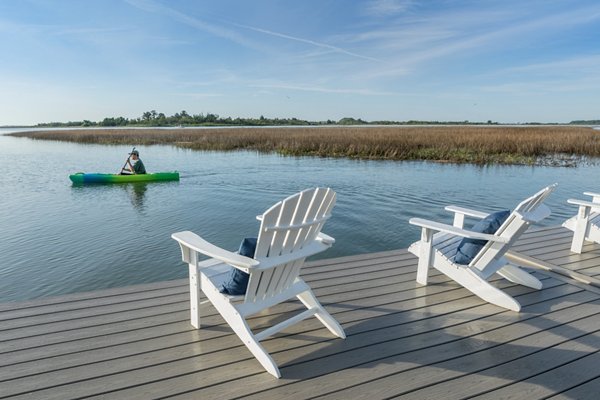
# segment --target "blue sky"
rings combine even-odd
[[[172,0],[0,0],[0,125],[77,120],[100,120],[107,117],[139,118],[144,111],[154,110],[170,115],[184,110],[191,114],[212,113],[225,117],[293,117],[315,121],[351,117],[367,120],[419,120],[523,122],[567,122],[577,119],[600,119],[600,0],[434,0],[428,1],[406,0],[222,0],[206,1]]]

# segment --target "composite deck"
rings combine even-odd
[[[521,314],[487,304],[442,275],[434,275],[426,288],[415,283],[416,258],[405,250],[392,251],[310,262],[302,274],[325,306],[346,329],[347,340],[336,339],[313,317],[263,342],[281,368],[282,378],[278,380],[266,373],[208,303],[202,307],[202,329],[194,330],[189,324],[187,279],[17,303],[0,305],[0,398],[55,399],[96,398],[125,399],[176,398],[187,399],[301,399],[312,398],[355,399],[412,398],[416,399],[457,398],[596,399],[600,390],[600,245],[586,245],[581,256],[569,252],[571,232],[555,226],[524,234],[513,256],[531,263],[545,287],[539,292],[498,279],[494,282],[516,297],[523,306]],[[259,329],[268,319],[278,319],[300,306],[291,302],[275,307],[271,316],[257,315],[250,322]]]

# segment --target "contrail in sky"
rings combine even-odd
[[[163,12],[189,25],[216,35],[221,37],[225,37],[239,43],[248,45],[246,38],[239,36],[236,32],[211,24],[190,16],[151,0],[125,0],[134,7],[150,12]],[[303,43],[322,48],[354,57],[372,61],[381,62],[381,60],[371,57],[355,53],[336,46],[296,37],[251,26],[225,21],[224,22],[236,27],[254,31],[260,33],[285,39]]]

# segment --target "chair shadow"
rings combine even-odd
[[[516,313],[470,298],[465,301],[465,309],[460,309],[460,300],[456,300],[454,311],[446,312],[428,304],[426,295],[420,308],[401,310],[379,306],[369,308],[365,318],[352,316],[366,311],[349,304],[323,304],[340,321],[346,330],[347,338],[343,340],[333,337],[328,330],[315,326],[316,330],[295,334],[282,333],[264,342],[265,346],[279,365],[283,378],[272,385],[319,378],[344,380],[346,386],[358,385],[371,380],[393,383],[396,394],[409,393],[457,379],[489,379],[514,382],[541,374],[557,366],[583,359],[595,353],[600,346],[600,338],[593,333],[600,317],[591,322],[594,314],[589,309],[599,306],[597,301],[578,308],[586,311],[568,317],[564,310],[595,299],[593,295],[585,297],[577,292],[564,294],[558,285],[554,297],[543,291],[536,291],[516,285],[505,289],[509,294],[514,295],[523,306],[521,313]],[[540,378],[535,382],[554,392],[563,391],[565,381]],[[271,322],[275,322],[289,315],[274,317]]]

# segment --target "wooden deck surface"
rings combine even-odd
[[[266,400],[281,398],[382,399],[386,398],[441,399],[475,398],[480,399],[597,399],[600,392],[600,288],[594,284],[600,277],[600,245],[586,245],[582,256],[569,253],[571,233],[556,226],[526,233],[514,250],[525,259],[542,263],[543,270],[534,272],[545,284],[539,292],[498,279],[494,283],[514,295],[523,306],[520,314],[485,303],[444,276],[435,274],[426,288],[415,283],[416,257],[402,250],[323,260],[309,264],[302,273],[324,305],[346,329],[347,340],[335,339],[313,317],[263,342],[281,368],[282,380],[267,374],[208,303],[202,307],[202,329],[194,330],[189,324],[187,279],[0,305],[0,398],[55,399],[103,398],[112,399],[219,399],[242,398]],[[273,309],[274,315],[257,315],[250,324],[258,328],[300,307],[291,301]],[[579,275],[570,278],[569,269]]]

